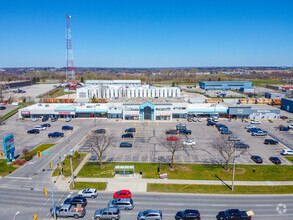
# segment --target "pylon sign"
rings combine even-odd
[[[13,162],[15,159],[14,155],[15,149],[14,139],[13,135],[9,135],[3,138],[4,153],[7,158],[7,163],[10,163],[12,159]]]

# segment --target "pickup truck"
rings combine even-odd
[[[230,209],[228,210],[219,212],[217,216],[216,215],[217,220],[251,220],[251,215],[253,215],[252,211],[247,212],[245,211],[239,211],[239,209]]]
[[[74,217],[75,219],[79,218],[83,218],[86,212],[86,209],[79,204],[71,205],[73,204],[63,204],[65,205],[55,207],[55,211],[56,217],[63,217],[65,218],[70,217]],[[53,207],[50,211],[52,214],[53,217],[54,215],[54,209]]]

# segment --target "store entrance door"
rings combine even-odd
[[[148,106],[147,105],[144,109],[144,120],[151,120],[151,108]]]

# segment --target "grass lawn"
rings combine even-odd
[[[9,172],[11,173],[18,168],[15,167],[14,168],[12,164],[7,164],[7,159],[0,159],[0,176],[5,176],[9,174]]]
[[[64,165],[62,165],[63,170],[63,174],[66,178],[67,177],[71,176],[71,169],[70,162],[70,158],[68,155],[63,161]],[[81,162],[86,155],[85,153],[80,153],[80,157],[72,157],[72,160],[73,172]],[[54,171],[52,175],[53,176],[58,176],[60,173],[60,169],[58,166]]]
[[[168,179],[178,179],[211,180],[218,180],[219,178],[225,180],[232,180],[232,172],[228,172],[224,170],[221,166],[217,165],[195,164],[175,164],[175,170],[170,169],[167,164],[161,164],[161,173],[168,173]],[[293,181],[293,166],[287,166],[283,165],[279,166],[275,165],[236,165],[236,171],[235,180],[238,181]],[[78,174],[79,177],[83,177],[110,178],[114,176],[114,169],[115,165],[135,165],[135,172],[138,173],[141,169],[143,172],[143,178],[158,178],[157,168],[159,164],[155,163],[129,163],[109,162],[103,163],[104,169],[100,170],[97,162],[87,162]],[[253,174],[253,168],[256,168],[256,172]]]
[[[42,144],[32,150],[30,151],[32,152],[36,154],[37,154],[37,151],[41,151],[42,152],[55,145],[56,144]]]
[[[94,188],[98,190],[105,191],[106,187],[106,182],[75,182],[75,186],[74,188],[72,187],[72,183],[71,182],[70,188],[72,189],[78,189],[80,190],[88,188]]]
[[[293,163],[293,156],[286,156],[285,158],[291,162]]]
[[[147,192],[156,192],[189,193],[199,193],[222,194],[282,194],[293,193],[293,186],[234,186],[234,191],[233,191],[228,187],[224,185],[193,185],[173,184],[148,184],[147,188]]]

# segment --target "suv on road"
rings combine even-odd
[[[191,209],[188,210],[180,211],[176,213],[175,218],[175,220],[200,220],[200,214],[198,210],[189,210]]]
[[[224,129],[225,130],[221,130],[221,134],[232,134],[232,131]]]
[[[132,199],[128,198],[121,198],[112,200],[108,203],[108,207],[112,208],[113,207],[117,208],[121,210],[132,210],[134,208],[133,201]]]
[[[278,141],[271,139],[265,139],[264,144],[271,145],[277,145],[278,143]]]
[[[82,204],[82,206],[86,206],[87,204],[87,199],[81,196],[77,196],[72,198],[67,198],[64,202],[63,204]]]
[[[230,220],[234,219],[241,220],[251,220],[251,216],[248,216],[246,211],[239,211],[239,209],[230,209],[228,210],[219,212],[217,216],[216,215],[217,220]]]
[[[92,188],[88,188],[84,190],[80,190],[78,193],[79,197],[80,196],[91,198],[96,198],[98,195],[98,193],[96,189]]]
[[[159,220],[163,219],[162,214],[163,213],[159,210],[147,210],[145,211],[139,212],[138,217],[137,215],[137,220],[148,220],[146,219],[155,220]]]
[[[117,220],[120,219],[120,210],[117,208],[103,208],[105,209],[100,209],[95,211],[94,215],[94,219],[97,220],[109,220],[107,219],[115,220],[113,219]]]
[[[64,133],[56,132],[52,132],[54,133],[49,133],[48,136],[49,138],[56,137],[64,137]]]

